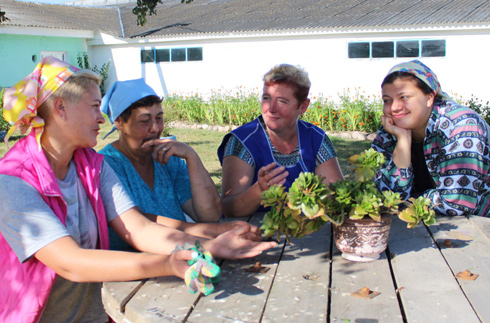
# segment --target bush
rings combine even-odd
[[[235,125],[240,126],[257,118],[261,113],[260,95],[257,89],[248,91],[240,87],[226,92],[221,90],[213,91],[207,100],[204,99],[197,94],[171,94],[166,96],[163,102],[167,121],[169,117],[192,123],[201,123],[225,125]],[[314,124],[327,131],[355,131],[376,132],[381,125],[380,118],[382,111],[382,103],[380,97],[366,95],[357,88],[351,91],[349,88],[339,95],[342,103],[337,104],[330,100],[322,97],[314,97],[306,113],[302,116],[303,120]]]
[[[473,110],[477,112],[487,123],[488,124],[490,124],[490,101],[488,101],[484,104],[482,100],[480,100],[474,96],[472,95],[470,99],[463,104],[464,105]]]
[[[0,131],[8,131],[10,127],[10,125],[3,117],[3,97],[5,90],[6,89],[1,88],[0,91]]]

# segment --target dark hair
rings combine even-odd
[[[392,84],[395,80],[399,78],[404,79],[408,79],[412,80],[417,87],[425,94],[434,94],[434,92],[432,88],[427,84],[423,81],[414,75],[407,72],[397,71],[387,75],[384,79],[381,86],[382,87],[386,84]]]
[[[142,98],[137,101],[134,102],[120,114],[121,119],[125,122],[127,122],[133,110],[137,108],[144,107],[149,107],[155,105],[153,104],[161,103],[163,100],[159,97],[154,95],[150,95]]]

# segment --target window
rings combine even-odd
[[[357,43],[349,43],[348,46],[348,57],[351,58],[369,58],[370,56],[370,43],[368,42],[359,42]]]
[[[372,57],[375,58],[383,58],[394,57],[394,43],[392,42],[373,42],[372,45]]]
[[[195,47],[193,48],[188,48],[154,49],[141,49],[141,63],[158,62],[174,62],[197,61],[203,61],[203,51],[202,47]]]
[[[422,41],[422,57],[439,57],[444,56],[446,55],[445,50],[445,40],[426,40]]]
[[[187,60],[190,61],[202,61],[203,59],[202,48],[200,47],[198,48],[187,48]]]
[[[170,50],[168,49],[157,49],[156,52],[156,62],[170,62]]]
[[[419,42],[417,41],[400,41],[396,42],[396,57],[419,57]]]
[[[48,56],[52,56],[62,61],[66,61],[67,56],[67,52],[46,51],[41,51],[41,58],[48,57]]]
[[[354,42],[348,43],[348,58],[406,58],[429,57],[446,57],[446,44],[445,40],[406,40],[404,41],[360,42]]]
[[[142,63],[153,62],[155,61],[154,52],[154,50],[141,50],[141,61]]]
[[[179,61],[186,61],[186,52],[185,48],[173,48],[175,49],[171,49],[171,60],[172,62]]]

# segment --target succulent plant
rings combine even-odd
[[[289,192],[285,192],[285,188],[282,186],[273,185],[268,190],[263,192],[261,204],[271,208],[264,217],[261,228],[264,232],[265,237],[269,237],[277,233],[278,240],[281,233],[285,235],[288,242],[290,242],[290,237],[296,238],[304,236],[320,229],[323,224],[328,220],[325,216],[324,211],[324,201],[326,198],[326,188],[323,182],[323,177],[310,173],[301,173],[291,186]]]
[[[403,201],[399,193],[388,191],[380,192],[376,187],[374,181],[375,172],[386,162],[383,155],[371,148],[349,158],[354,170],[355,181],[340,180],[326,187],[323,181],[324,177],[310,173],[301,173],[291,186],[288,193],[283,186],[274,185],[262,193],[261,204],[271,209],[265,214],[261,228],[267,238],[277,233],[278,241],[281,233],[285,235],[288,242],[290,242],[290,237],[297,238],[311,233],[320,229],[323,224],[329,221],[336,225],[341,225],[346,216],[352,219],[361,219],[367,216],[379,222],[383,214],[393,214],[398,213],[399,218],[407,223],[407,228],[414,228],[421,220],[427,225],[435,223],[435,213],[430,206],[430,200],[424,197],[412,198],[408,201]]]

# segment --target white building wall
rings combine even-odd
[[[212,91],[226,91],[241,87],[260,91],[262,84],[262,77],[274,64],[287,63],[303,66],[309,73],[312,82],[311,97],[321,95],[338,99],[337,92],[358,87],[367,94],[379,95],[381,82],[389,69],[397,63],[409,60],[400,58],[366,59],[348,59],[347,54],[347,44],[352,41],[370,41],[422,39],[446,39],[446,57],[428,58],[420,58],[424,63],[433,69],[438,76],[444,90],[452,94],[456,93],[468,100],[473,93],[479,99],[490,100],[490,67],[488,56],[490,45],[490,28],[461,31],[448,30],[442,31],[422,31],[346,33],[315,35],[267,36],[231,37],[174,40],[162,42],[156,41],[136,42],[128,44],[124,41],[108,40],[103,41],[119,43],[105,45],[100,41],[94,41],[91,46],[95,64],[103,64],[110,58],[113,64],[108,85],[115,81],[143,77],[159,94],[176,93],[208,95]],[[158,48],[203,47],[203,61],[194,62],[140,63],[140,49]]]

